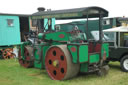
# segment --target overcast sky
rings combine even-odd
[[[76,8],[83,7],[93,6],[97,6],[102,7],[108,10],[109,12],[109,17],[127,16],[128,16],[128,0],[1,0],[0,5],[0,12],[3,13],[8,13],[23,14],[31,14],[35,12],[36,12],[38,7],[45,7],[46,9],[50,9],[54,10],[61,9]]]

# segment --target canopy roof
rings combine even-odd
[[[1,15],[14,16],[25,17],[29,17],[31,15],[29,14],[14,14],[4,13],[0,13],[0,15]]]
[[[87,18],[87,16],[90,18],[95,18],[100,16],[101,13],[103,17],[107,17],[108,15],[108,11],[100,7],[84,7],[82,8],[68,9],[63,10],[59,10],[45,11],[35,12],[37,13],[32,14],[31,18],[34,19],[38,19],[49,18],[64,19],[74,19],[83,18]]]
[[[112,28],[104,30],[102,31],[104,32],[128,32],[128,27],[122,26],[118,27]]]
[[[128,22],[128,17],[122,17],[118,18],[118,21],[123,22]]]

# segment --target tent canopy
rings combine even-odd
[[[128,32],[128,27],[122,26],[118,27],[112,28],[104,30],[102,31],[104,32]]]

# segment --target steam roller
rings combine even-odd
[[[75,64],[71,62],[71,56],[68,50],[66,45],[60,45],[56,46],[53,46],[49,48],[46,54],[45,64],[46,68],[47,71],[49,76],[54,80],[63,80],[67,79],[72,78],[78,74],[80,68],[80,64]]]
[[[75,77],[79,73],[84,73],[97,72],[103,75],[107,73],[108,73],[108,64],[104,63],[109,56],[109,44],[102,41],[102,21],[101,23],[102,18],[106,16],[107,18],[108,13],[107,11],[101,8],[97,7],[88,7],[86,8],[82,8],[74,10],[74,9],[67,10],[48,11],[50,12],[45,11],[41,12],[42,10],[38,13],[34,13],[34,15],[32,15],[30,19],[35,20],[37,20],[39,24],[38,23],[35,29],[36,29],[36,31],[32,30],[28,33],[27,38],[27,40],[20,45],[19,56],[19,61],[20,65],[26,68],[32,67],[42,69],[46,69],[46,71],[50,78],[54,80],[64,80],[69,79]],[[79,18],[87,18],[88,21],[88,18],[99,18],[99,39],[98,41],[90,39],[89,38],[89,33],[88,31],[89,27],[86,31],[88,33],[82,32],[77,25],[72,25],[72,27],[66,28],[59,28],[61,27],[57,25],[55,29],[55,20],[58,19],[77,19]]]

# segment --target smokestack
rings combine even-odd
[[[45,8],[44,7],[40,7],[36,10],[40,11],[38,12],[45,11]]]

